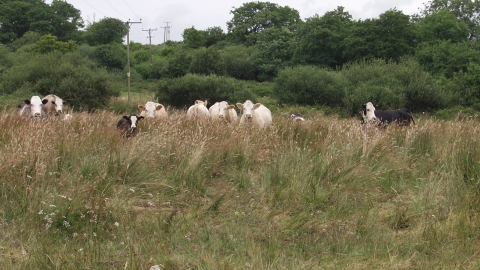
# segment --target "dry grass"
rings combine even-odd
[[[418,118],[417,125],[404,128],[390,127],[386,130],[360,125],[358,120],[313,115],[306,123],[292,123],[280,115],[274,115],[274,127],[264,130],[187,120],[185,112],[171,110],[168,122],[142,121],[137,136],[128,140],[121,137],[114,124],[122,116],[104,111],[75,114],[71,121],[19,119],[5,110],[0,116],[0,174],[1,208],[0,269],[147,269],[153,265],[163,265],[165,269],[321,269],[339,268],[360,269],[382,268],[395,269],[479,268],[480,157],[479,122],[475,119],[452,122]]]

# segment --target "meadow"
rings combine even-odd
[[[140,121],[138,135],[130,139],[122,138],[114,126],[121,116],[108,110],[76,113],[70,121],[51,119],[43,122],[17,118],[10,109],[0,112],[0,269],[147,269],[155,265],[168,269],[480,269],[480,121],[475,117],[458,118],[454,121],[437,120],[426,116],[415,118],[416,125],[383,129],[360,124],[358,119],[346,119],[310,110],[306,123],[291,123],[285,113],[274,111],[272,127],[262,130],[210,122],[195,122],[185,118],[185,111],[169,109],[168,122]]]

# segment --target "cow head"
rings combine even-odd
[[[142,116],[138,116],[134,114],[134,115],[127,116],[123,116],[123,119],[127,120],[129,124],[131,130],[135,130],[137,127],[138,121],[139,121],[145,118]]]
[[[362,105],[362,112],[361,110],[362,118],[362,123],[366,123],[370,122],[376,118],[374,113],[375,109],[374,105],[370,102],[367,103]]]
[[[229,104],[225,101],[223,101],[219,103],[218,102],[216,108],[219,119],[226,121],[228,120],[229,114],[229,110],[231,110],[235,108],[235,106],[233,105],[227,105]]]
[[[144,105],[139,105],[138,107],[142,112],[144,111],[146,119],[147,118],[151,118],[155,117],[155,112],[161,110],[163,107],[163,105],[153,102],[149,101]]]
[[[63,100],[56,96],[53,96],[56,98],[50,102],[55,106],[55,112],[57,115],[62,113],[63,109]],[[46,100],[45,98],[44,100]],[[45,102],[44,104],[46,104]],[[47,101],[48,103],[48,100]]]
[[[33,117],[41,117],[42,113],[42,105],[46,104],[49,101],[45,100],[41,100],[39,96],[32,96],[30,100],[26,100],[24,101],[29,107],[30,105],[30,116]]]
[[[294,121],[305,121],[305,120],[302,116],[301,114],[291,114],[290,117],[291,120]]]
[[[249,100],[248,100],[244,102],[246,103],[238,103],[236,104],[239,109],[243,111],[243,115],[247,121],[251,121],[255,109],[259,108],[261,105],[261,103],[258,103],[254,104]]]

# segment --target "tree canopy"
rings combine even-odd
[[[245,43],[252,45],[256,43],[256,34],[257,34],[269,28],[277,28],[286,27],[292,30],[295,28],[297,23],[301,22],[298,11],[287,6],[283,7],[277,4],[268,2],[249,2],[244,4],[240,7],[229,12],[234,15],[231,20],[227,22],[228,32],[234,42]]]

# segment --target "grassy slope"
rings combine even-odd
[[[169,269],[308,269],[333,268],[366,269],[378,268],[401,269],[451,269],[456,268],[479,269],[480,159],[479,122],[475,119],[460,121],[438,121],[427,118],[417,119],[417,126],[382,130],[360,125],[358,121],[310,113],[308,123],[291,124],[281,112],[274,113],[274,127],[261,131],[212,123],[194,123],[185,118],[184,111],[170,111],[168,123],[141,122],[139,135],[129,140],[122,139],[114,128],[119,115],[103,111],[93,114],[77,113],[71,121],[52,120],[41,122],[18,119],[9,111],[0,113],[0,215],[0,269],[146,269],[158,263]]]

